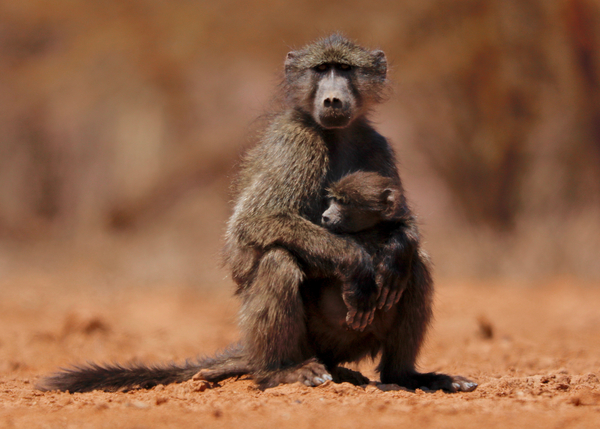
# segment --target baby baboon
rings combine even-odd
[[[394,235],[392,232],[412,227],[414,220],[410,214],[402,197],[402,191],[393,180],[372,172],[363,172],[359,171],[348,175],[332,185],[328,190],[329,205],[322,215],[321,224],[333,232],[351,234],[358,243],[363,246],[374,259],[376,267],[383,257],[394,258],[401,269],[396,278],[396,287],[392,290],[390,282],[378,282],[378,292],[374,297],[372,291],[364,291],[360,284],[344,283],[342,290],[342,296],[348,307],[346,321],[350,327],[362,331],[372,320],[376,309],[388,310],[399,300],[406,285],[412,261],[412,255],[418,247],[418,238],[413,234],[404,234]],[[369,312],[356,313],[355,302],[361,300],[376,301]]]
[[[322,225],[337,233],[346,234],[366,249],[373,258],[376,267],[386,259],[394,260],[398,269],[394,283],[378,281],[381,287],[374,296],[372,291],[362,291],[362,285],[327,279],[308,280],[305,284],[302,292],[306,309],[308,334],[315,356],[329,368],[337,378],[361,382],[357,375],[339,374],[336,365],[343,362],[356,362],[366,356],[374,357],[382,350],[385,355],[407,350],[397,343],[397,324],[405,322],[404,311],[414,314],[416,298],[420,292],[416,287],[429,282],[425,255],[419,249],[419,243],[413,217],[408,209],[400,185],[393,180],[373,172],[359,172],[345,176],[328,188],[329,205],[322,215]],[[453,378],[439,374],[419,374],[408,387],[415,387],[414,381],[427,382],[428,387],[443,388],[448,383],[461,383],[464,390],[476,387],[460,377]],[[355,320],[360,321],[360,326],[352,331],[351,316],[354,302],[361,299],[373,302],[371,312],[356,315]],[[409,288],[408,298],[401,301],[403,290]],[[381,360],[380,371],[386,362]],[[418,255],[414,266],[413,255]],[[382,381],[386,379],[382,370]]]
[[[299,381],[309,385],[317,385],[344,374],[336,365],[383,351],[378,369],[383,383],[396,383],[409,388],[425,387],[432,390],[471,391],[476,385],[463,378],[431,373],[422,375],[415,370],[415,362],[430,321],[433,289],[427,259],[418,247],[418,232],[400,191],[398,210],[390,220],[390,229],[381,238],[375,263],[366,246],[350,236],[336,234],[319,224],[326,205],[326,189],[349,172],[370,171],[389,179],[396,189],[402,189],[392,150],[385,138],[375,131],[365,116],[371,106],[382,100],[386,87],[387,62],[383,51],[368,50],[339,35],[333,35],[288,54],[285,62],[284,105],[271,119],[259,143],[245,156],[236,185],[236,201],[226,234],[225,259],[231,268],[241,302],[240,317],[242,342],[214,358],[180,366],[150,367],[91,366],[64,371],[42,381],[42,388],[75,391],[144,387],[189,379],[197,371],[209,382],[241,374],[251,374],[262,388]],[[348,299],[349,307],[356,317],[349,316],[350,332],[343,326],[331,326],[338,317],[329,315],[341,311],[342,324],[346,325],[346,306],[339,292],[330,294],[341,283],[375,297],[380,289],[388,295],[378,300]],[[360,332],[365,314],[370,314],[377,305],[393,308],[377,317]]]

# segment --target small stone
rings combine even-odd
[[[209,382],[205,381],[195,381],[191,383],[191,391],[194,392],[203,392],[207,389],[211,387],[210,386]]]
[[[155,405],[161,405],[168,402],[168,398],[166,397],[159,396],[155,398]]]

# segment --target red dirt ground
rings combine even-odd
[[[223,291],[193,289],[171,284],[115,287],[75,281],[66,274],[50,277],[31,275],[1,281],[0,329],[0,428],[90,428],[151,427],[330,428],[334,427],[547,428],[600,428],[600,288],[566,281],[537,284],[438,282],[435,325],[420,359],[421,370],[460,374],[480,382],[476,392],[454,394],[401,391],[393,386],[378,386],[372,362],[359,367],[374,382],[366,387],[329,383],[317,388],[294,385],[281,386],[261,392],[248,380],[228,380],[215,387],[196,381],[133,392],[74,394],[36,391],[34,384],[41,376],[67,364],[89,360],[110,362],[182,360],[200,353],[209,354],[237,339],[236,304],[226,287]]]

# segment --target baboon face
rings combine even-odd
[[[353,113],[358,110],[360,100],[355,97],[351,89],[351,82],[353,73],[352,66],[347,64],[331,63],[323,63],[314,69],[316,80],[316,91],[312,114],[315,120],[324,128],[342,128],[348,125],[353,118]]]
[[[288,53],[285,64],[287,100],[295,107],[310,115],[320,126],[326,129],[344,128],[359,116],[363,115],[370,104],[381,100],[386,81],[387,64],[385,54],[380,50],[369,51],[338,35],[334,35],[306,47],[301,50]]]
[[[321,222],[323,226],[335,232],[342,233],[354,233],[368,229],[389,218],[393,215],[397,201],[397,193],[399,192],[392,179],[384,177],[376,173],[359,171],[345,176],[331,186],[328,190],[329,207],[323,212]]]
[[[339,233],[354,233],[371,228],[383,220],[380,212],[371,209],[350,204],[346,204],[335,199],[330,199],[329,206],[322,214],[322,225],[332,231]]]

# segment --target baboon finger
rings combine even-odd
[[[394,305],[398,303],[403,294],[404,290],[403,289],[398,291],[397,292],[394,301]]]
[[[352,314],[349,312],[347,312],[346,317],[346,323],[349,329],[354,329],[354,325],[355,317],[354,317],[356,313]]]
[[[396,302],[396,298],[398,294],[398,291],[393,289],[387,298],[386,303],[384,307],[384,311],[389,311]]]
[[[349,320],[347,315],[347,323],[350,328],[357,331],[362,332],[373,320],[375,312],[375,309],[367,311],[358,311],[352,321]]]
[[[346,321],[349,327],[354,330],[359,330],[359,329],[361,325],[361,321],[363,316],[363,312],[361,311],[357,311],[352,314],[350,314],[350,310],[347,314]]]
[[[376,304],[378,302],[380,297],[382,293],[383,288],[382,287],[380,284],[377,284],[377,291],[375,296],[375,300]]]
[[[399,301],[402,295],[404,290],[402,289],[398,290],[392,291],[387,300],[387,305],[386,303],[385,311],[386,311],[392,308],[392,306],[396,305]]]
[[[348,325],[348,326],[354,329],[355,320],[359,319],[359,315],[356,309],[352,308],[351,308],[347,310],[346,321]]]
[[[361,332],[371,323],[374,317],[375,309],[371,309],[370,311],[366,312],[364,312],[361,322],[359,330]]]
[[[369,318],[368,319],[368,323],[366,324],[370,325],[373,322],[376,309],[374,307],[370,312]]]
[[[382,309],[386,304],[390,290],[388,287],[383,287],[377,303],[377,309]]]
[[[367,325],[368,318],[369,314],[369,312],[361,312],[361,317],[357,324],[357,326],[356,330],[360,332],[364,331],[364,330]]]

